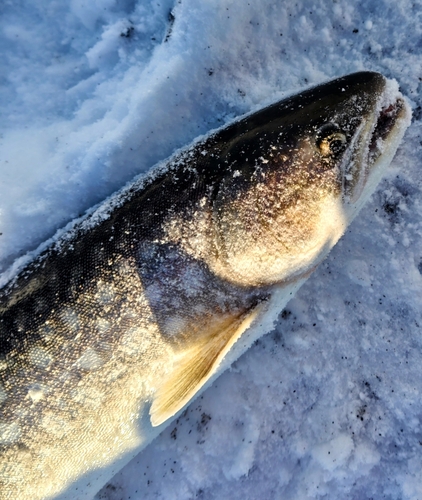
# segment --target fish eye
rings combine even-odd
[[[334,157],[338,155],[343,152],[346,146],[347,140],[346,136],[335,123],[327,123],[321,127],[318,131],[316,135],[316,144],[320,152],[323,157]]]

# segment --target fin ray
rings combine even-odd
[[[264,303],[262,302],[244,313],[227,315],[220,317],[214,318],[212,323],[208,325],[206,334],[201,336],[197,342],[182,352],[175,363],[174,368],[165,379],[160,387],[156,391],[150,411],[151,422],[154,427],[160,425],[182,408],[206,383],[214,373],[229,350],[256,318],[263,308]]]

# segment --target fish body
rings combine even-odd
[[[106,481],[137,453],[214,378],[236,359],[258,336],[270,330],[280,310],[332,248],[371,193],[393,157],[410,119],[410,109],[394,84],[378,74],[363,71],[311,89],[241,119],[197,142],[114,196],[62,234],[0,290],[0,499],[90,499]]]

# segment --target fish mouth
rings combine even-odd
[[[389,80],[384,80],[384,84],[378,91],[378,97],[374,97],[372,110],[368,113],[361,123],[360,130],[358,129],[350,163],[350,168],[345,168],[346,175],[344,177],[343,191],[344,199],[348,208],[348,217],[352,220],[375,189],[383,174],[392,161],[406,129],[411,123],[411,110],[409,105],[400,93],[396,82]]]
[[[386,106],[382,107],[378,115],[377,119],[369,144],[369,153],[368,157],[370,165],[374,164],[383,153],[385,148],[385,142],[389,137],[398,121],[405,115],[405,104],[403,98],[397,98],[395,102]]]

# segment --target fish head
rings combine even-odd
[[[242,285],[253,286],[289,283],[310,274],[336,243],[375,188],[393,157],[411,117],[409,106],[401,95],[396,82],[388,80],[378,73],[360,72],[321,85],[273,105],[233,125],[233,140],[224,140],[225,147],[221,152],[221,160],[230,166],[230,172],[221,181],[213,203],[216,253],[218,257],[216,271],[227,279]]]

